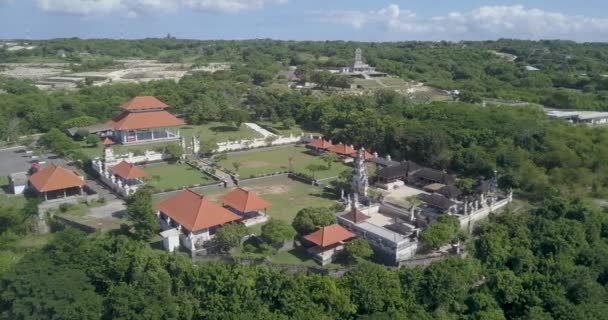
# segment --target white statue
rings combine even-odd
[[[367,193],[369,185],[369,180],[366,172],[366,168],[364,160],[364,156],[365,150],[362,148],[358,150],[356,158],[354,162],[353,174],[352,176],[351,185],[356,195],[357,194],[361,194],[367,197]]]

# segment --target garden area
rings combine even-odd
[[[311,154],[305,147],[295,146],[289,146],[289,147],[240,153],[230,154],[224,159],[218,161],[218,164],[225,169],[232,172],[237,172],[241,178],[247,178],[267,175],[278,172],[285,172],[290,171],[313,177],[317,179],[336,177],[346,170],[351,170],[350,167],[338,161],[329,163],[326,162],[319,156]]]
[[[204,185],[213,183],[215,180],[210,176],[186,164],[153,164],[140,167],[149,175],[145,179],[146,183],[157,191],[166,190],[174,190],[195,185]]]

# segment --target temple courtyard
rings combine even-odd
[[[325,162],[319,156],[312,154],[310,150],[301,146],[287,146],[272,149],[258,150],[254,150],[237,153],[228,154],[227,158],[217,162],[220,166],[229,171],[235,172],[234,163],[238,163],[240,165],[238,173],[243,179],[271,174],[273,173],[291,171],[304,174],[310,176],[314,176],[315,179],[324,179],[338,176],[343,172],[352,168],[340,162],[333,162],[330,166]],[[319,169],[314,171],[309,170],[311,165]]]

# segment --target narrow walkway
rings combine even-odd
[[[259,126],[258,124],[254,123],[244,123],[244,125],[245,125],[263,136],[264,138],[276,136],[275,134]]]

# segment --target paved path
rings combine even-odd
[[[107,202],[104,206],[91,208],[87,216],[97,218],[99,219],[104,218],[123,218],[126,214],[126,206],[122,200],[113,200],[115,201]]]
[[[269,131],[259,126],[258,124],[254,123],[245,123],[243,124],[262,135],[264,138],[269,137],[276,136],[276,135]]]

